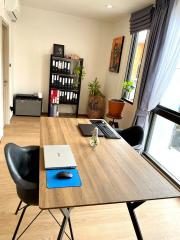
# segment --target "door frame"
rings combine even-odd
[[[4,125],[9,123],[9,85],[9,26],[5,20],[3,18],[2,21],[2,59],[2,79],[3,101],[3,123]],[[4,87],[4,84],[6,84],[6,87]],[[6,81],[6,83],[3,82]],[[4,92],[5,91],[7,92]]]
[[[9,45],[10,47],[9,40],[9,27],[8,23],[4,20],[4,18],[0,16],[0,140],[3,135],[3,129],[5,124],[9,124],[10,120],[9,100],[10,93],[9,90]],[[7,82],[6,93],[4,93],[4,74],[6,70],[6,80]],[[5,42],[6,50],[3,49],[3,42]],[[4,100],[4,95],[6,95],[5,99]],[[3,39],[5,36],[5,41]],[[6,59],[5,61],[5,57],[6,54]],[[2,67],[6,66],[5,67],[5,68]],[[4,52],[5,52],[5,55],[4,54]],[[5,111],[4,109],[5,107]]]

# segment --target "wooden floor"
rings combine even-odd
[[[3,149],[6,143],[11,142],[24,146],[24,145],[39,144],[39,118],[23,117],[13,117],[11,124],[5,127],[5,135],[0,145],[0,240],[10,240],[19,217],[14,215],[15,210],[19,201],[16,193],[15,186],[8,172],[4,157]],[[131,240],[136,239],[129,215],[125,204],[116,204],[114,205],[109,205],[77,208],[72,211],[72,219],[74,234],[76,240],[118,240],[122,239]],[[143,235],[144,240],[180,240],[180,199],[170,199],[166,200],[150,201],[139,207],[136,211]],[[21,238],[23,240],[55,240],[59,230],[57,224],[47,211],[44,211],[34,223]],[[30,207],[23,220],[22,226],[22,230],[38,211],[38,207]],[[62,219],[60,212],[54,209],[53,212],[59,219]],[[65,235],[63,240],[69,239]]]

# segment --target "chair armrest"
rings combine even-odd
[[[140,144],[132,147],[138,152],[140,152],[141,148],[142,148],[142,144]]]

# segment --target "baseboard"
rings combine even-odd
[[[73,113],[61,113],[60,116],[63,117],[72,117],[73,116],[74,118],[75,114]],[[86,114],[78,114],[78,118],[88,118],[88,115]],[[48,116],[48,113],[47,112],[43,112],[42,111],[41,116]]]
[[[41,116],[48,116],[48,113],[47,112],[43,112],[42,111]]]
[[[88,115],[86,114],[78,114],[78,118],[88,118]]]

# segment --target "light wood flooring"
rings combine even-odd
[[[4,156],[4,145],[9,142],[13,142],[22,146],[34,144],[39,144],[39,118],[27,117],[13,117],[10,125],[5,127],[5,134],[0,144],[0,240],[10,240],[20,215],[13,215],[19,201],[16,192],[15,186],[8,172]],[[75,238],[77,240],[135,240],[136,238],[127,209],[125,204],[113,204],[115,205],[110,205],[87,207],[73,209],[71,216]],[[141,228],[144,240],[180,240],[180,199],[170,199],[166,200],[150,201],[145,203],[136,210],[136,211]],[[47,211],[44,211],[27,231],[20,239],[25,240],[56,240],[59,228],[57,224]],[[24,217],[20,231],[27,225],[39,210],[37,207],[30,207]],[[57,210],[53,210],[53,213],[61,220],[63,215]],[[65,236],[64,236],[63,240],[69,239]]]

